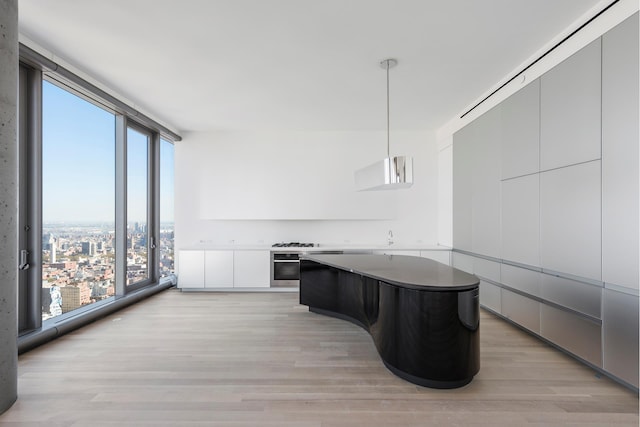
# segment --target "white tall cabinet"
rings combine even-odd
[[[637,296],[639,288],[639,193],[639,108],[639,37],[638,18],[636,14],[603,36],[602,81],[602,174],[603,196],[602,225],[602,278],[605,283],[603,298],[603,328],[604,368],[623,378],[633,377],[638,379],[638,342],[639,328],[638,299],[620,291],[615,285],[634,290]]]
[[[453,266],[475,274],[481,279],[480,298],[481,305],[563,348],[580,359],[638,388],[639,227],[640,223],[639,200],[639,44],[638,13],[632,16],[457,132],[453,142]]]
[[[639,224],[639,171],[638,167],[639,133],[638,120],[639,112],[638,99],[639,87],[638,64],[639,60],[638,19],[629,19],[603,36],[602,88],[603,116],[602,137],[603,232],[602,258],[603,282],[638,289],[639,277],[639,255],[638,240],[631,237],[640,235]]]
[[[540,99],[540,170],[547,170],[601,158],[601,39],[596,40],[573,55],[543,75],[540,79],[541,90]]]

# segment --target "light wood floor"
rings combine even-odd
[[[306,307],[298,305],[298,293],[257,294],[185,293],[171,289],[19,357],[19,401],[0,418],[0,425],[33,426],[237,426],[395,426],[550,425],[638,426],[638,395],[630,391],[488,313],[481,312],[481,371],[469,385],[455,390],[426,389],[398,379],[384,367],[367,332],[348,322],[308,312]]]

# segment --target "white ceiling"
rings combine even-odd
[[[179,0],[19,0],[20,32],[128,99],[139,108],[180,131],[209,130],[378,130],[386,128],[386,76],[378,61],[390,57],[397,58],[399,65],[391,70],[391,129],[417,130],[436,129],[457,114],[601,0]]]

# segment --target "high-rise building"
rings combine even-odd
[[[96,246],[95,242],[91,242],[87,241],[85,242],[81,242],[82,252],[82,253],[87,255],[91,255],[91,256],[96,254]]]
[[[43,233],[42,240],[42,249],[50,252],[50,263],[55,263],[57,259],[56,258],[56,250],[57,242],[55,236],[51,233]]]
[[[55,242],[51,244],[50,255],[50,263],[56,263],[57,259],[56,254],[56,244]]]

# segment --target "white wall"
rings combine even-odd
[[[386,156],[386,132],[317,132],[283,131],[279,132],[198,132],[183,135],[183,141],[176,143],[175,163],[176,249],[224,244],[269,244],[280,241],[306,241],[322,243],[386,243],[388,231],[392,229],[396,244],[437,244],[437,151],[434,132],[391,132],[391,155],[411,155],[414,159],[414,185],[407,190],[364,192],[355,192],[354,171]]]

